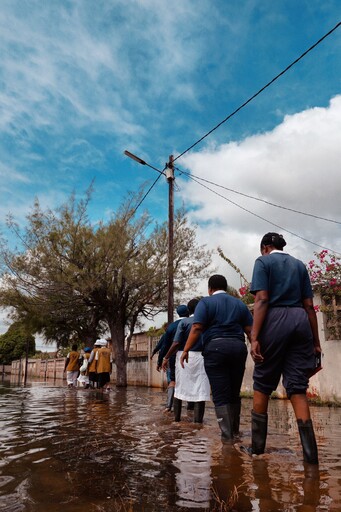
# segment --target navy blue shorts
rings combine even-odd
[[[256,363],[253,376],[254,384],[254,389],[268,395],[275,391],[279,383],[281,375],[283,376],[283,384],[289,398],[293,394],[302,394],[306,392],[309,382],[308,374],[314,365],[314,346],[312,332],[306,311],[302,308],[279,307],[269,309],[259,337],[260,349],[265,361],[261,363]]]
[[[110,373],[108,372],[101,372],[103,373],[98,373],[98,384],[99,388],[101,388],[106,384],[110,382]]]

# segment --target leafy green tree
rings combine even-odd
[[[10,364],[14,360],[24,357],[28,347],[28,355],[32,357],[35,353],[35,339],[33,335],[27,331],[27,329],[21,322],[16,322],[11,325],[5,334],[0,335],[0,362],[3,364]]]
[[[89,190],[85,198],[77,203],[74,197],[55,211],[49,210],[43,211],[37,200],[27,219],[27,225],[22,234],[13,220],[9,225],[24,245],[22,251],[11,251],[6,247],[2,247],[2,255],[5,268],[0,289],[0,306],[12,308],[14,318],[24,319],[32,324],[49,339],[55,339],[59,346],[69,345],[70,337],[78,337],[80,342],[87,343],[102,333],[109,331],[113,344],[117,373],[117,385],[126,386],[126,366],[131,338],[135,329],[143,318],[152,319],[158,312],[166,310],[167,298],[167,265],[168,243],[166,224],[153,226],[147,212],[139,217],[135,216],[135,205],[139,202],[143,191],[138,194],[131,194],[107,223],[101,222],[91,225],[87,213],[91,192]],[[207,277],[207,269],[211,261],[211,253],[196,243],[195,229],[189,226],[182,210],[175,215],[174,236],[174,267],[175,293],[184,294],[195,287],[199,279]]]

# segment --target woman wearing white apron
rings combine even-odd
[[[171,347],[163,360],[163,368],[167,367],[169,357],[176,352],[176,362],[175,371],[176,375],[175,382],[174,402],[173,406],[174,410],[175,421],[180,421],[181,415],[182,401],[194,402],[194,422],[198,423],[202,423],[205,409],[205,401],[210,401],[210,385],[205,371],[202,353],[202,341],[201,337],[191,349],[190,363],[183,369],[180,364],[180,358],[185,345],[194,320],[194,311],[200,299],[192,299],[187,305],[191,317],[183,319],[179,322],[173,343]]]

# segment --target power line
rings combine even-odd
[[[340,253],[332,249],[312,241],[305,238],[269,220],[253,212],[233,201],[224,196],[216,191],[205,185],[196,179],[190,176],[192,180],[204,188],[210,191],[229,202],[235,206],[252,215],[264,221],[269,224],[278,228],[281,230],[286,232],[306,242],[316,246],[320,248],[325,249],[341,256],[341,253]]]
[[[133,217],[135,214],[137,210],[143,202],[154,187],[160,178],[164,173],[160,171],[157,169],[154,170],[156,170],[160,173],[148,190],[144,195],[137,205],[134,209],[130,217],[129,218]],[[154,169],[152,166],[145,164],[148,165],[150,167]]]
[[[248,104],[283,75],[304,57],[337,29],[341,24],[341,22],[339,22],[327,33],[316,42],[296,59],[264,86],[254,94],[246,101],[219,123],[203,136],[184,151],[174,159],[174,162],[180,158],[192,149],[227,121]]]
[[[188,177],[192,177],[223,189],[245,197],[261,202],[280,209],[293,212],[298,214],[333,223],[341,225],[341,222],[323,217],[313,214],[305,212],[300,211],[295,209],[276,204],[261,198],[258,198],[254,196],[246,194],[224,186],[203,178],[194,175],[186,172],[182,170],[177,167],[175,167],[176,170]]]
[[[190,179],[211,192],[220,197],[224,199],[235,206],[257,218],[290,234],[310,244],[320,248],[325,249],[334,253],[334,254],[341,255],[340,253],[332,249],[317,243],[299,235],[261,216],[242,206],[223,195],[200,182],[201,178],[195,178],[190,174],[183,171],[177,167],[173,168],[177,170],[182,173],[187,175]],[[147,192],[136,207],[133,213],[134,214],[138,208],[147,196],[161,176],[161,175],[165,175],[164,170],[162,171],[150,165],[146,161],[142,165],[146,165],[154,170],[160,174]],[[208,182],[208,180],[201,180]],[[212,183],[210,184],[217,185]]]

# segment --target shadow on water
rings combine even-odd
[[[96,391],[80,389],[75,390],[35,381],[25,388],[4,383],[0,388],[1,426],[0,461],[0,509],[9,512],[31,512],[160,511],[228,510],[269,512],[282,511],[296,511],[306,512],[330,510],[340,511],[341,439],[340,409],[326,408],[311,408],[320,451],[320,464],[319,468],[303,464],[296,424],[290,407],[286,401],[271,401],[269,412],[269,432],[266,454],[253,458],[239,451],[237,446],[221,443],[212,404],[208,405],[203,426],[193,424],[193,411],[183,411],[183,422],[174,423],[171,416],[162,413],[165,397],[162,391],[144,388],[116,389],[107,394]],[[242,428],[244,445],[250,443],[250,427],[249,422],[251,401],[243,400]]]

